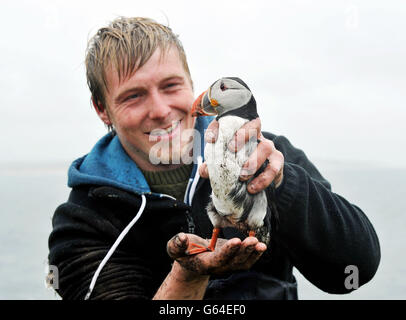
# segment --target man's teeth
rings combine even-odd
[[[162,136],[170,134],[173,131],[177,128],[180,122],[181,121],[176,121],[178,122],[174,122],[169,128],[165,129],[160,128],[158,129],[154,129],[154,130],[150,132],[150,135],[158,136]]]

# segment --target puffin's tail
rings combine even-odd
[[[264,243],[268,246],[270,241],[271,231],[271,210],[268,204],[266,215],[264,219],[264,225],[256,230],[255,231],[255,235],[258,239],[259,241]]]
[[[264,219],[264,225],[257,230],[258,235],[258,239],[268,245],[270,240],[271,235],[273,230],[277,230],[279,227],[279,215],[278,210],[276,205],[275,186],[273,181],[266,192],[267,202],[267,211],[266,215]]]

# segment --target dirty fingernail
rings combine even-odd
[[[181,242],[179,238],[179,237],[176,237],[175,241],[175,245],[178,246],[182,245],[181,244]]]
[[[183,241],[180,239],[180,235],[177,235],[175,239],[175,243],[177,247],[178,245],[178,247],[182,245]]]
[[[262,243],[261,247],[260,245],[260,250],[264,251],[267,250],[267,246],[266,245]]]

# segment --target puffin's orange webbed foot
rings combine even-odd
[[[192,255],[201,253],[209,251],[213,251],[209,249],[211,248],[205,247],[203,246],[198,244],[192,243],[190,243],[189,246],[187,253],[188,255]]]
[[[192,255],[210,251],[214,251],[217,242],[219,231],[220,233],[220,228],[214,228],[213,231],[212,237],[210,243],[208,247],[203,246],[198,244],[193,243],[189,243],[187,254],[190,255]]]

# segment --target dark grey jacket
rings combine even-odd
[[[351,292],[345,286],[345,268],[349,265],[355,265],[359,271],[359,286],[363,285],[373,277],[378,267],[380,259],[379,241],[373,227],[361,209],[331,191],[331,187],[301,150],[294,148],[286,138],[263,132],[265,137],[273,141],[277,149],[283,153],[285,159],[283,183],[274,194],[268,194],[276,201],[277,213],[272,218],[271,242],[267,251],[254,266],[252,270],[225,275],[211,279],[205,295],[205,299],[297,299],[297,285],[291,269],[295,266],[309,281],[322,290],[331,293],[344,293]],[[141,217],[124,239],[101,272],[90,299],[151,299],[170,270],[172,262],[166,252],[167,241],[178,232],[194,232],[202,237],[211,238],[212,226],[204,210],[207,204],[211,190],[209,181],[201,178],[196,186],[193,198],[183,202],[147,192],[143,192],[147,200],[146,207]],[[99,264],[120,233],[132,219],[141,205],[140,193],[125,190],[119,185],[105,185],[103,180],[86,183],[85,179],[73,186],[69,200],[57,208],[53,218],[53,230],[49,238],[49,263],[59,268],[59,294],[65,299],[84,299],[92,277]],[[244,237],[233,229],[222,229],[221,238]],[[83,158],[75,166],[83,166]]]

